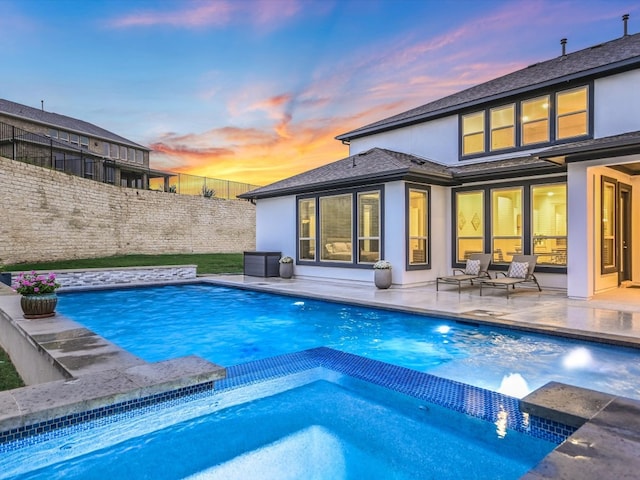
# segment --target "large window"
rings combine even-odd
[[[456,249],[456,258],[457,262],[464,262],[474,253],[484,253],[484,191],[470,191],[468,192],[460,192],[456,194],[455,202],[456,214],[455,223],[457,236]]]
[[[463,154],[467,155],[484,152],[485,151],[484,118],[484,112],[479,112],[469,115],[465,115],[462,120],[463,142]]]
[[[358,263],[374,263],[380,259],[380,237],[381,233],[380,226],[380,195],[379,191],[371,192],[358,193]]]
[[[538,256],[538,264],[560,265],[566,266],[567,258],[567,193],[566,184],[553,184],[549,185],[537,185],[531,187],[532,229],[532,244],[531,251]]]
[[[324,248],[321,251],[320,259],[324,261],[352,262],[352,237],[353,226],[352,221],[352,194],[340,195],[321,197],[319,201],[320,209],[320,241]]]
[[[315,199],[301,199],[298,204],[298,223],[299,253],[299,260],[315,260],[316,228],[316,216]]]
[[[566,268],[567,260],[567,189],[564,177],[552,183],[542,183],[531,181],[523,181],[518,184],[503,185],[490,185],[482,187],[460,189],[454,192],[454,209],[452,221],[454,225],[456,248],[454,262],[462,265],[472,253],[492,252],[492,262],[497,265],[508,265],[516,254],[537,254],[540,267]]]
[[[491,109],[490,114],[491,144],[491,150],[493,151],[508,148],[513,148],[515,145],[515,106],[512,104]]]
[[[616,233],[617,229],[616,222],[616,180],[611,178],[602,177],[601,192],[601,271],[602,274],[617,272],[617,268]]]
[[[547,144],[566,139],[590,136],[589,85],[566,90],[557,91],[544,95],[524,99],[517,103],[496,106],[462,115],[460,120],[461,142],[461,157],[474,157],[490,152],[524,147],[540,144]]]
[[[375,189],[353,190],[332,194],[299,197],[297,204],[297,222],[298,262],[340,266],[366,266],[370,268],[372,264],[382,258],[382,209],[383,201],[382,186]]]
[[[408,243],[407,249],[408,253],[408,265],[421,266],[427,266],[429,262],[428,235],[429,235],[429,191],[423,188],[419,189],[410,187],[408,190],[408,205],[407,207],[408,223],[407,227],[408,231],[407,239]]]
[[[522,253],[522,241],[523,237],[522,226],[522,216],[523,212],[522,197],[522,187],[514,187],[516,188],[496,189],[491,191],[492,238],[491,243],[494,263],[502,263],[511,261],[513,255]]]

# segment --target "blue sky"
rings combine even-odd
[[[640,3],[636,0],[392,0],[146,0],[0,0],[1,63],[0,97],[39,108],[43,99],[46,110],[88,121],[152,148],[151,167],[262,185],[348,156],[348,148],[333,138],[339,134],[560,54],[560,38],[568,38],[567,51],[571,52],[622,36],[622,14],[630,13],[629,33],[640,32]]]

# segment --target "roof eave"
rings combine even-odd
[[[250,200],[311,193],[319,191],[336,190],[361,186],[369,184],[384,183],[401,180],[418,181],[439,185],[452,185],[452,179],[450,176],[434,174],[430,174],[411,169],[404,168],[377,174],[370,174],[357,177],[352,177],[339,180],[330,180],[303,186],[286,187],[262,193],[251,194],[253,192],[248,192],[238,195],[239,198]]]
[[[541,152],[538,156],[540,159],[557,162],[568,163],[572,163],[600,159],[604,157],[618,157],[640,153],[640,143],[612,142],[612,143],[600,146],[585,146],[572,148],[568,148],[564,150],[558,150],[545,155]]]
[[[557,84],[569,82],[580,79],[600,76],[604,73],[610,73],[627,70],[636,65],[640,64],[640,57],[633,57],[616,63],[594,68],[588,70],[567,75],[543,82],[470,101],[448,107],[434,111],[399,120],[375,127],[358,129],[336,136],[335,139],[346,142],[359,138],[431,120],[444,116],[453,114],[471,107],[492,102],[500,99],[550,87]]]

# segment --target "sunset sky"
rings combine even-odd
[[[151,168],[264,185],[347,156],[348,148],[333,138],[339,134],[559,54],[561,38],[568,37],[568,53],[622,36],[622,14],[630,13],[629,33],[640,32],[640,2],[636,0],[392,0],[0,0],[1,63],[0,98],[40,108],[42,99],[46,110],[89,121],[152,149]]]

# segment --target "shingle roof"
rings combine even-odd
[[[0,113],[19,118],[24,119],[81,134],[136,147],[145,150],[150,150],[148,148],[88,122],[63,115],[34,108],[4,99],[0,99]]]
[[[354,155],[240,195],[240,198],[251,199],[272,197],[305,193],[329,189],[336,189],[399,180],[408,180],[440,185],[458,185],[465,181],[469,181],[478,177],[489,178],[497,175],[502,178],[506,172],[513,174],[519,172],[530,174],[534,171],[562,171],[564,167],[529,156],[489,162],[484,162],[451,167],[417,156],[380,148],[373,148],[365,152]]]
[[[424,159],[416,156],[379,148],[369,150],[302,173],[240,195],[241,198],[257,198],[283,195],[316,190],[328,187],[337,188],[344,186],[352,186],[379,181],[387,181],[395,177],[400,178],[412,173],[431,178],[435,182],[448,182],[452,179],[445,166]]]
[[[640,34],[634,34],[539,63],[426,104],[337,136],[338,140],[347,140],[402,126],[408,124],[424,121],[442,114],[449,114],[474,105],[579,78],[594,77],[613,70],[627,68],[640,65]]]

